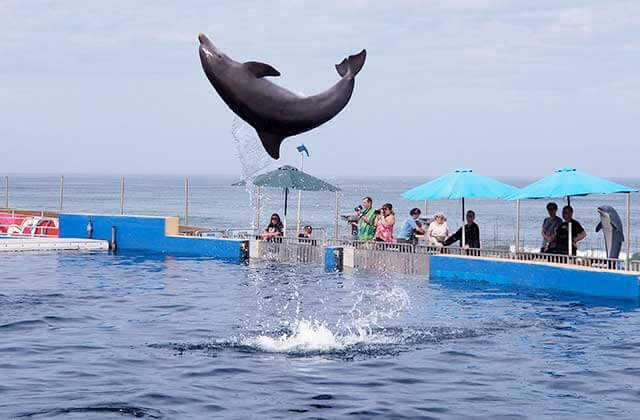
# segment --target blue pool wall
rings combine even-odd
[[[638,274],[611,271],[582,269],[550,264],[492,260],[475,257],[464,257],[431,255],[430,260],[430,269],[429,274],[431,278],[450,278],[477,281],[483,281],[494,284],[523,286],[540,289],[556,290],[588,295],[626,299],[638,299],[640,295],[639,278]]]
[[[118,250],[132,250],[154,252],[177,255],[203,256],[232,261],[244,261],[248,255],[248,242],[240,240],[181,236],[165,235],[166,218],[162,217],[79,214],[59,214],[59,238],[87,238],[87,224],[91,219],[93,229],[91,239],[112,241],[112,227],[116,227],[116,242]]]

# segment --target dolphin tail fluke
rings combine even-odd
[[[365,63],[366,55],[366,50],[363,49],[361,52],[355,55],[352,55],[345,59],[340,63],[335,66],[337,71],[339,75],[343,77],[349,74],[353,76],[357,75],[360,71]]]
[[[280,145],[284,139],[284,137],[279,135],[273,134],[265,131],[257,130],[257,132],[265,149],[270,156],[274,159],[279,159],[279,155]]]

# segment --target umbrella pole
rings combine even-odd
[[[338,239],[339,239],[339,193],[340,192],[336,191],[336,210],[335,229],[335,238]]]
[[[516,228],[515,249],[515,253],[518,253],[520,248],[520,200],[516,200]]]
[[[260,199],[260,187],[256,185],[256,210],[255,225],[256,235],[258,235],[260,231],[260,204],[261,206]]]
[[[568,223],[568,256],[572,256],[573,251],[572,234],[572,222],[571,224],[572,219],[570,219],[570,220]]]
[[[283,236],[287,237],[286,236],[287,220],[287,216],[288,196],[288,188],[285,188],[285,192],[284,211],[284,223],[283,221],[284,229]]]
[[[300,233],[301,223],[301,194],[302,190],[299,190],[298,193],[297,211],[296,226],[296,233]],[[300,156],[301,154],[301,159],[300,170],[303,171],[304,157],[304,155],[301,151]]]
[[[570,196],[565,197],[567,198],[567,205],[571,206],[569,205],[571,205]]]
[[[631,197],[631,193],[627,193],[626,208],[627,212],[626,217],[626,228],[627,232],[626,243],[626,261],[625,266],[627,270],[631,269],[630,265],[631,257],[631,226],[630,217]]]
[[[465,225],[465,202],[464,197],[460,200],[462,200],[462,224],[461,247],[465,247],[464,246],[466,242]]]

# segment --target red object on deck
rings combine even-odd
[[[49,237],[57,237],[59,232],[58,223],[58,219],[48,217],[32,216],[20,214],[6,213],[0,213],[0,234],[11,236],[26,236]]]

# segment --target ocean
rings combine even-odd
[[[637,419],[640,415],[640,307],[638,301],[621,301],[477,282],[383,273],[326,273],[321,266],[267,262],[229,263],[206,258],[175,257],[155,254],[65,251],[0,253],[0,419],[111,419],[134,418],[163,419],[316,419],[320,418],[383,419],[492,418],[518,419],[599,418]],[[221,228],[250,225],[254,212],[248,192],[242,187],[232,187],[235,177],[190,177],[190,223]],[[125,213],[183,215],[183,177],[126,176],[125,181]],[[64,211],[119,213],[119,176],[66,176]],[[352,209],[363,195],[371,195],[377,205],[390,201],[401,216],[417,203],[402,200],[399,193],[425,180],[393,178],[330,179],[343,188],[341,199],[343,213]],[[11,206],[55,210],[58,205],[59,178],[52,176],[10,176]],[[477,210],[484,246],[510,242],[516,205],[488,200],[469,200],[468,207]],[[320,193],[303,195],[304,222],[332,231],[335,196]],[[594,208],[604,202],[624,210],[624,197],[576,197],[577,218],[584,223],[595,248],[602,242],[593,229],[597,219]],[[545,202],[531,201],[523,204],[523,237],[535,247]],[[445,211],[452,225],[461,208],[457,202],[429,202],[429,211]],[[283,195],[273,190],[267,198],[264,213],[281,212]],[[638,205],[633,207],[633,221],[640,221]],[[295,222],[295,193],[289,223]]]

